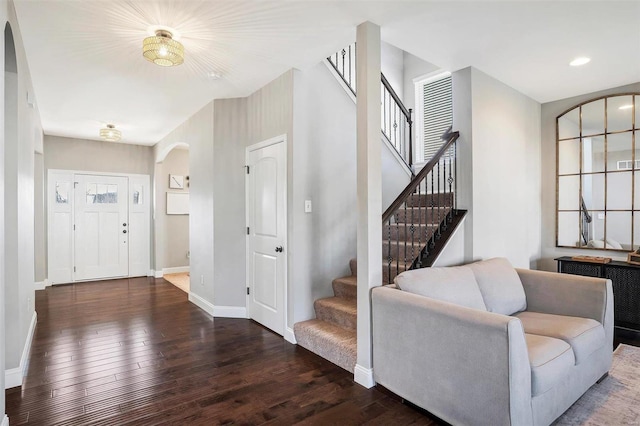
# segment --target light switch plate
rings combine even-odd
[[[310,200],[305,200],[305,213],[311,213],[312,211],[312,201]]]

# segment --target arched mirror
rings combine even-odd
[[[556,246],[569,247],[630,251],[640,247],[640,136],[640,93],[628,93],[594,99],[578,105],[558,116],[556,125],[557,145],[557,189]]]

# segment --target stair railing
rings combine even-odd
[[[413,159],[412,110],[405,107],[401,100],[384,75],[381,73],[381,132],[387,140],[395,149],[403,161],[411,171],[413,176]],[[351,92],[356,96],[356,44],[354,43],[326,58]]]
[[[439,150],[414,178],[383,214],[382,218],[383,232],[383,254],[386,258],[384,275],[387,283],[392,283],[396,275],[406,270],[431,266],[442,247],[436,243],[442,238],[450,235],[461,216],[457,206],[457,143],[459,132],[452,132],[450,127],[441,138],[445,141]]]
[[[581,221],[581,231],[580,229],[582,240],[586,246],[592,238],[591,233],[591,224],[593,219],[591,213],[590,215],[583,197],[581,195],[581,209],[580,213]]]

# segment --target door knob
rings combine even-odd
[[[125,234],[127,233],[127,230],[125,230],[121,231]]]
[[[121,225],[126,227],[127,225],[127,223],[124,223]]]
[[[275,248],[275,251],[278,252],[283,252],[283,247],[281,246],[279,246]]]

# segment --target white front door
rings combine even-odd
[[[74,280],[92,280],[128,276],[128,177],[90,175],[75,175],[74,190],[75,229],[74,236],[75,266]]]
[[[283,137],[247,148],[247,219],[248,231],[247,271],[249,291],[247,307],[249,317],[283,336],[285,325],[285,298],[287,254],[286,239],[286,143]]]

